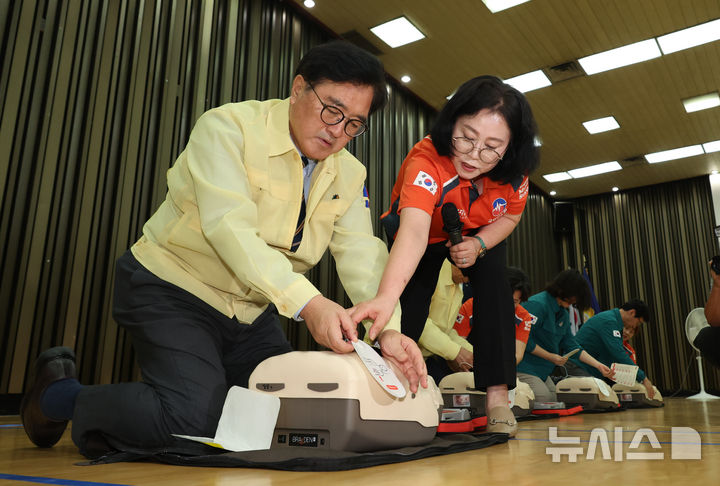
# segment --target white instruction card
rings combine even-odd
[[[232,385],[228,392],[214,438],[201,437],[173,434],[176,437],[192,440],[233,452],[270,449],[280,407],[280,399],[275,396]]]
[[[388,393],[397,398],[401,398],[405,397],[406,391],[403,385],[390,367],[380,355],[369,345],[361,340],[358,340],[352,343],[357,354],[371,375],[380,386]]]
[[[614,378],[613,378],[615,382],[628,386],[633,386],[636,382],[636,376],[639,366],[616,363],[612,363],[611,367],[611,371],[615,371]]]

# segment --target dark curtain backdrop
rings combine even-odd
[[[651,318],[634,340],[639,363],[659,389],[667,391],[699,390],[699,377],[695,360],[696,353],[686,339],[684,329],[686,317],[692,309],[704,306],[712,284],[707,263],[711,256],[719,253],[717,239],[712,231],[715,225],[709,178],[706,176],[612,194],[581,198],[574,201],[574,231],[561,239],[563,266],[582,268],[583,258],[587,261],[592,283],[602,311],[614,308],[633,298],[643,299],[650,306]],[[717,370],[705,364],[706,387],[717,392],[720,388],[720,375]]]
[[[553,201],[531,184],[527,202],[521,221],[507,240],[508,246],[508,264],[523,269],[528,275],[531,282],[531,293],[536,293],[542,291],[547,283],[562,269],[558,249],[558,237],[553,230]]]
[[[0,262],[3,282],[0,291],[0,394],[22,392],[30,364],[42,349],[63,343],[78,352],[81,379],[85,384],[128,380],[137,375],[130,346],[110,316],[114,260],[139,237],[143,224],[166,195],[165,173],[184,146],[195,120],[207,109],[231,101],[287,97],[296,63],[309,48],[333,37],[290,5],[276,1],[18,1],[0,0]],[[370,119],[370,132],[349,147],[367,166],[371,206],[376,216],[388,203],[390,189],[403,154],[427,132],[432,110],[391,80],[389,107]],[[332,298],[342,301],[346,298],[327,258],[310,276]],[[294,323],[287,328],[293,343],[301,349],[309,347],[308,331]]]

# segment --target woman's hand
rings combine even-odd
[[[378,295],[374,298],[360,303],[348,309],[347,312],[354,323],[358,323],[365,319],[372,319],[373,323],[368,331],[368,337],[373,342],[381,332],[393,314],[397,300]]]
[[[482,238],[488,250],[489,250],[504,240],[510,235],[521,219],[521,214],[512,214],[506,213],[496,220],[489,224],[482,227],[477,235]],[[446,246],[450,247],[450,254],[452,259],[459,268],[466,268],[470,267],[474,264],[481,249],[480,243],[476,238],[469,236],[463,236],[463,241],[453,246],[449,241]]]
[[[402,371],[403,375],[408,379],[410,391],[415,394],[418,390],[418,385],[427,388],[427,369],[422,354],[415,341],[395,330],[385,330],[378,336],[378,340],[382,353],[383,358],[389,361]]]
[[[446,245],[449,249],[450,255],[455,264],[459,268],[467,268],[474,265],[480,249],[480,244],[476,238],[465,236],[463,236],[463,241],[454,246],[448,241]]]

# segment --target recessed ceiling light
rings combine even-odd
[[[416,28],[407,18],[403,16],[379,25],[370,29],[373,33],[391,47],[394,48],[422,39],[426,36]]]
[[[571,175],[566,172],[557,172],[559,173],[546,174],[542,176],[549,182],[556,182],[571,179],[572,177]]]
[[[579,178],[591,176],[623,169],[617,161],[611,161],[613,162],[608,162],[594,165],[571,170],[567,172],[574,178]]]
[[[612,186],[612,191],[614,192],[618,192],[619,190],[620,189],[616,186],[614,186],[613,188]]]
[[[704,153],[702,145],[694,145],[648,154],[645,155],[646,160],[650,163],[656,163],[688,157],[702,154]]]
[[[542,140],[537,136],[535,136],[533,141],[535,147],[541,147],[542,145]]]
[[[492,13],[494,13],[516,6],[520,4],[525,3],[530,0],[482,0],[483,2]]]
[[[411,81],[411,77],[407,75],[403,75],[401,78],[401,81],[404,83],[409,83]]]
[[[590,75],[648,60],[655,58],[660,57],[661,53],[655,39],[649,39],[582,58],[578,59],[578,61],[587,74]]]
[[[302,3],[308,8],[312,8],[315,6],[315,2],[312,0],[306,0]]]
[[[525,93],[537,89],[548,86],[552,84],[548,77],[540,70],[535,71],[504,80],[505,83],[511,85],[519,91]]]
[[[720,151],[720,140],[716,140],[718,141],[714,141],[702,144],[705,153],[709,153],[716,152]]]
[[[552,196],[554,196],[558,193],[557,192],[553,190],[548,193]]]
[[[590,134],[595,134],[612,130],[617,129],[620,127],[614,116],[606,117],[588,121],[583,123],[583,125]]]
[[[663,53],[667,54],[715,41],[720,39],[720,18],[709,22],[678,31],[662,36],[657,38]]]
[[[689,113],[720,106],[720,97],[717,92],[711,93],[686,99],[682,101],[686,111]]]

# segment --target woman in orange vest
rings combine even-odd
[[[476,388],[487,392],[488,429],[512,433],[517,429],[514,417],[508,406],[508,389],[515,386],[515,345],[512,293],[506,277],[506,253],[505,240],[519,222],[527,199],[529,186],[528,175],[539,165],[539,151],[535,145],[536,125],[531,109],[524,95],[495,76],[480,76],[464,83],[442,109],[429,135],[415,145],[402,164],[391,197],[391,207],[381,218],[393,245],[376,298],[353,307],[350,312],[356,323],[365,318],[373,319],[381,327],[391,315],[398,298],[401,304],[403,333],[417,340],[422,333],[440,269],[445,259],[449,258],[468,276],[473,292],[475,323],[468,339],[475,349],[473,368]]]

